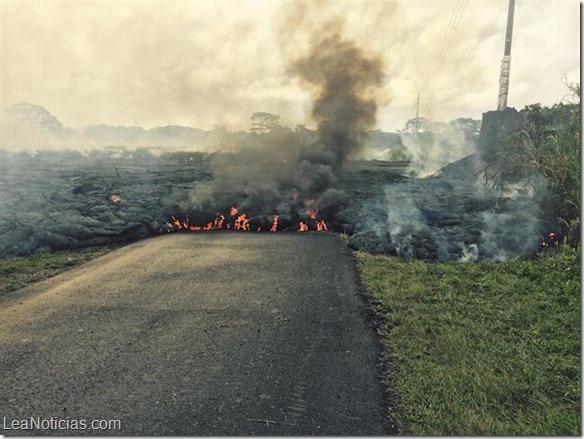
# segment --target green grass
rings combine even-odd
[[[18,257],[6,259],[0,259],[0,296],[23,287],[32,283],[51,277],[111,251],[120,246],[110,246],[106,247],[94,247],[76,250],[69,250],[43,254],[38,254],[26,257]]]
[[[534,259],[518,259],[500,263],[486,261],[475,264],[434,264],[360,253],[356,254],[364,285],[371,294],[373,304],[384,318],[379,330],[386,348],[384,361],[388,362],[387,385],[396,387],[402,418],[391,420],[402,424],[402,432],[418,435],[580,435],[580,258],[578,250],[566,249]]]

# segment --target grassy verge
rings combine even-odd
[[[52,253],[42,254],[38,254],[27,257],[18,257],[7,259],[0,259],[0,296],[23,287],[29,284],[51,277],[81,264],[111,251],[120,246],[109,246],[105,247],[96,247],[73,250],[60,251]]]
[[[381,333],[391,367],[387,378],[389,386],[395,386],[400,399],[407,433],[420,435],[580,435],[580,252],[567,248],[561,251],[529,260],[512,260],[504,263],[484,262],[473,264],[433,264],[358,253],[357,260],[364,284],[371,294],[373,304],[384,318]]]

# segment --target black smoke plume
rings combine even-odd
[[[380,57],[366,52],[351,42],[343,39],[339,32],[323,38],[313,37],[308,53],[289,61],[289,72],[313,92],[312,118],[318,127],[315,138],[308,140],[298,132],[279,127],[273,128],[270,132],[257,135],[253,144],[242,145],[238,152],[229,155],[217,154],[211,162],[214,180],[194,188],[191,199],[196,209],[226,210],[230,205],[238,205],[254,214],[288,214],[303,211],[308,207],[319,210],[325,209],[332,215],[336,209],[342,206],[344,194],[337,187],[339,174],[347,160],[361,149],[367,131],[375,127],[377,106],[376,94],[383,82],[383,64]]]
[[[368,56],[359,48],[349,41],[344,41],[338,33],[316,43],[309,55],[294,62],[291,69],[304,82],[317,88],[316,97],[312,110],[313,119],[318,123],[318,143],[310,147],[320,153],[303,155],[308,161],[325,164],[337,168],[341,167],[347,158],[359,150],[362,145],[364,133],[375,126],[377,107],[375,91],[382,86],[383,74],[383,65],[380,57]]]

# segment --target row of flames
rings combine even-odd
[[[215,219],[204,225],[197,225],[191,224],[187,215],[184,220],[180,220],[173,216],[171,221],[167,225],[167,232],[184,230],[193,231],[230,230],[251,231],[250,220],[246,213],[240,213],[236,207],[232,207],[227,217],[218,213]],[[329,229],[324,220],[317,220],[317,213],[314,209],[309,209],[308,214],[309,218],[312,219],[317,231],[328,231]],[[274,214],[269,232],[288,231],[289,228],[279,229],[279,216]],[[310,230],[308,221],[299,221],[297,228],[298,233]],[[261,227],[257,227],[254,231],[262,231]]]

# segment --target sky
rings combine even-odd
[[[481,118],[482,113],[496,109],[500,65],[503,54],[508,0],[486,0],[322,1],[316,2],[257,0],[219,1],[160,0],[108,1],[18,1],[0,0],[0,110],[22,101],[43,106],[67,126],[76,128],[91,124],[158,126],[178,124],[207,129],[224,124],[229,130],[249,129],[251,113],[263,111],[279,114],[283,125],[314,124],[310,117],[314,92],[295,76],[289,65],[308,52],[312,36],[336,32],[371,56],[382,58],[385,78],[377,91],[377,127],[388,132],[399,129],[416,114],[416,98],[420,95],[419,116],[446,122],[458,117]],[[580,82],[580,2],[572,0],[516,0],[508,106],[519,108],[537,102],[547,106],[567,98],[569,93],[562,81]]]

